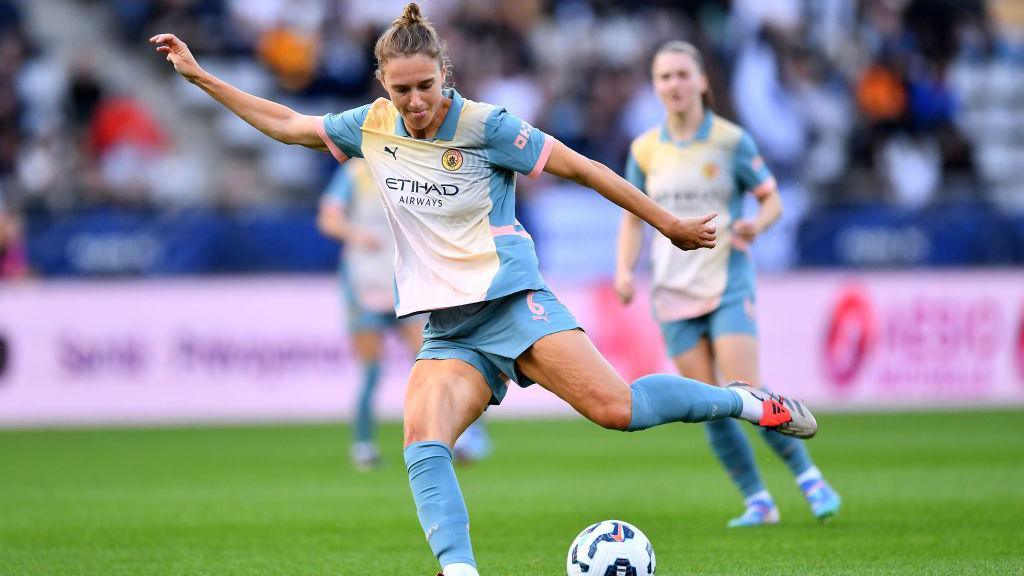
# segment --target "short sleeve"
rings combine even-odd
[[[331,152],[340,163],[351,157],[362,157],[361,147],[362,143],[362,125],[370,109],[371,103],[363,106],[340,113],[323,115],[321,124],[318,128],[318,133]]]
[[[625,179],[631,184],[640,190],[646,193],[646,175],[641,168],[637,161],[633,151],[631,150],[628,157],[625,170]]]
[[[352,200],[354,183],[348,164],[335,170],[335,172],[321,197],[321,203],[339,206],[344,208],[350,205]]]
[[[773,176],[762,158],[754,141],[749,134],[744,133],[739,142],[734,154],[734,171],[738,187],[743,191],[752,191],[756,193],[763,184],[774,180]]]
[[[485,122],[485,139],[489,162],[494,165],[528,175],[532,178],[537,177],[543,170],[555,142],[554,138],[533,127],[528,123],[500,108],[490,114]]]

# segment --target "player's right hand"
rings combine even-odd
[[[632,274],[627,272],[617,272],[615,276],[615,288],[616,294],[623,305],[627,305],[633,300],[635,289]]]
[[[678,248],[685,251],[701,248],[715,248],[716,225],[710,222],[718,216],[718,212],[711,212],[700,217],[677,218],[671,225],[661,232]]]
[[[150,37],[150,43],[157,45],[157,53],[166,54],[166,60],[172,63],[176,72],[189,81],[194,81],[203,72],[185,43],[172,34],[165,33]]]
[[[367,251],[375,252],[381,249],[383,245],[380,239],[373,233],[363,230],[353,230],[351,241],[359,247]]]

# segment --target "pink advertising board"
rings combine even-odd
[[[853,410],[1024,405],[1024,272],[913,272],[897,273],[843,274],[809,273],[769,276],[759,279],[756,311],[760,340],[760,366],[763,383],[773,389],[805,400],[813,407],[835,410]],[[635,376],[657,370],[672,370],[652,352],[662,350],[656,327],[641,313],[648,306],[646,302],[630,306],[631,314],[612,307],[611,286],[604,286],[590,296],[599,300],[590,309],[591,335],[624,375]]]
[[[333,277],[266,277],[239,279],[26,283],[0,287],[0,389],[0,426],[337,420],[350,416],[360,376],[346,334]],[[860,275],[804,274],[762,278],[756,311],[761,333],[761,367],[766,383],[823,409],[879,409],[945,406],[1024,405],[1024,272],[916,273]],[[577,316],[600,349],[628,380],[650,372],[671,371],[645,297],[626,308],[618,304],[609,283],[578,285],[553,280],[553,289]],[[384,379],[376,403],[384,416],[398,418],[412,354],[395,339],[388,340]],[[570,413],[561,402],[537,386],[525,390],[514,388],[493,416],[553,415]]]
[[[330,420],[347,418],[352,411],[361,377],[344,326],[343,311],[333,276],[230,279],[118,281],[28,283],[0,286],[0,337],[5,343],[6,359],[0,371],[0,426]],[[389,338],[377,405],[384,417],[397,418],[401,413],[404,385],[414,355],[396,338]],[[562,410],[560,401],[537,389],[503,405],[501,413],[541,413]]]

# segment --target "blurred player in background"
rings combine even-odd
[[[502,401],[509,377],[523,387],[538,383],[595,423],[610,429],[636,431],[671,422],[698,422],[734,417],[805,438],[815,434],[818,424],[803,404],[744,385],[720,388],[671,374],[650,375],[628,385],[599,353],[570,312],[547,287],[541,276],[532,238],[515,219],[515,175],[549,173],[587,186],[648,222],[680,248],[689,250],[715,246],[714,212],[691,218],[677,218],[602,164],[582,156],[498,106],[468,100],[444,85],[448,72],[445,44],[411,2],[374,45],[379,79],[389,98],[337,114],[308,116],[236,89],[200,68],[184,43],[169,33],[150,38],[178,72],[256,128],[279,141],[331,152],[340,162],[352,157],[366,157],[382,197],[396,243],[396,312],[399,317],[429,311],[424,343],[410,376],[404,409],[405,461],[421,527],[446,576],[474,576],[478,574],[469,535],[469,515],[454,471],[451,445],[491,405]]]
[[[321,199],[316,225],[323,234],[344,244],[344,250],[339,262],[339,283],[347,324],[362,371],[362,382],[357,403],[350,456],[355,469],[365,471],[377,467],[380,462],[380,452],[376,440],[373,401],[380,375],[385,330],[394,329],[415,354],[422,345],[423,321],[418,316],[399,320],[394,314],[394,244],[379,193],[365,160],[353,159],[337,169]],[[453,449],[460,460],[468,462],[485,457],[490,451],[490,441],[482,421],[477,421],[460,436]]]
[[[780,218],[782,207],[774,178],[763,162],[751,137],[741,128],[715,115],[709,108],[710,96],[701,53],[690,43],[674,41],[661,46],[652,63],[653,86],[667,113],[667,122],[640,135],[632,144],[626,171],[626,179],[678,217],[718,211],[720,231],[716,247],[706,250],[683,252],[659,235],[652,242],[652,307],[672,359],[681,374],[704,382],[739,381],[759,386],[757,333],[754,315],[754,269],[747,250],[756,237]],[[705,423],[711,448],[745,497],[746,511],[728,526],[752,526],[777,523],[781,516],[762,480],[749,442],[736,419],[721,419]],[[762,427],[763,438],[789,467],[816,517],[823,519],[838,513],[841,499],[824,480],[802,441]],[[641,249],[644,222],[626,210],[620,226],[615,287],[622,302],[628,304],[634,296],[633,270]],[[749,190],[760,203],[754,219],[742,219],[743,194]]]

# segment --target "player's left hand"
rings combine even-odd
[[[754,221],[750,219],[741,219],[734,222],[732,228],[732,245],[738,249],[743,250],[747,250],[757,236],[759,232]]]
[[[716,225],[711,222],[719,213],[711,212],[700,217],[692,217],[678,218],[669,227],[660,231],[678,248],[685,251],[701,248],[711,248],[715,247]]]
[[[166,60],[172,63],[176,72],[190,82],[194,82],[203,72],[186,44],[173,34],[166,33],[153,36],[149,39],[150,43],[157,45],[156,52],[166,55]]]

